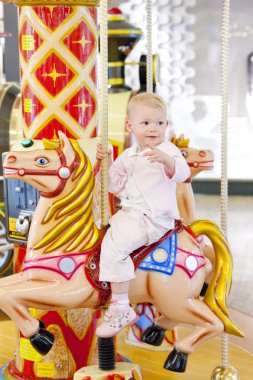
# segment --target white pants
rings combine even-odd
[[[144,245],[149,245],[157,241],[166,233],[167,229],[164,227],[157,224],[153,223],[151,219],[138,210],[127,208],[123,208],[110,218],[110,227],[106,233],[101,246],[100,270],[99,281],[118,282],[124,282],[134,278],[134,266],[131,258],[129,255],[135,250]]]

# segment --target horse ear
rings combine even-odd
[[[71,143],[67,136],[62,132],[60,131],[58,131],[58,135],[60,140],[60,145],[63,152],[67,161],[68,167],[72,163],[75,157],[75,153]]]
[[[176,145],[176,141],[177,139],[175,134],[174,134],[170,136],[169,141],[175,145]]]

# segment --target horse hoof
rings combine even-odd
[[[39,328],[45,329],[45,323],[43,321],[39,320]]]
[[[52,347],[54,342],[54,338],[53,334],[46,330],[47,329],[40,328],[36,334],[34,336],[30,337],[30,341],[33,347],[38,353],[42,355],[46,355],[50,350]]]
[[[204,297],[206,293],[208,286],[208,284],[206,283],[204,283],[201,291],[200,294],[201,297]]]
[[[176,372],[185,372],[187,363],[188,355],[188,354],[180,352],[175,349],[173,349],[173,350],[169,355],[167,359],[164,364],[164,369]]]
[[[142,342],[155,346],[160,346],[162,343],[164,339],[165,334],[165,330],[162,328],[154,324],[152,324],[142,335],[141,340]]]

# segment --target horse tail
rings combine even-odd
[[[204,301],[221,321],[224,323],[224,332],[238,336],[243,337],[244,335],[240,329],[231,321],[227,307],[227,299],[230,291],[232,280],[232,255],[228,244],[225,238],[219,228],[218,225],[213,222],[206,220],[200,220],[192,222],[189,226],[190,229],[196,236],[205,235],[210,239],[214,248],[216,259],[212,279],[207,289],[204,299]]]

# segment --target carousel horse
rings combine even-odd
[[[4,174],[7,179],[18,179],[27,182],[40,191],[40,199],[32,221],[27,246],[27,250],[22,272],[0,279],[0,308],[16,323],[24,337],[29,339],[33,347],[44,356],[53,346],[53,335],[45,329],[42,323],[30,314],[29,307],[45,310],[62,310],[84,307],[90,308],[101,307],[110,296],[110,287],[108,283],[98,281],[100,245],[104,234],[95,225],[92,212],[92,195],[94,184],[94,177],[91,164],[84,152],[81,141],[69,140],[63,133],[59,132],[59,140],[30,141],[34,146],[7,153],[4,163]],[[228,245],[217,226],[209,221],[196,221],[189,228],[178,222],[175,230],[169,232],[155,244],[141,248],[131,254],[136,268],[136,277],[131,283],[129,295],[131,303],[149,302],[155,305],[162,315],[173,324],[186,323],[196,328],[186,336],[177,340],[165,363],[165,369],[181,372],[185,370],[188,354],[192,353],[199,344],[223,332],[241,336],[242,332],[231,322],[226,305],[226,297],[230,289],[232,264]],[[212,281],[208,287],[204,301],[199,298],[208,266],[197,239],[200,234],[208,235],[214,246],[216,257],[216,264]],[[173,252],[169,255],[166,249],[170,235],[174,237],[172,245]],[[148,259],[151,254],[157,265],[148,265]]]
[[[175,144],[180,150],[182,154],[186,160],[191,172],[190,178],[187,182],[181,183],[177,183],[176,192],[178,205],[180,216],[186,225],[188,225],[197,219],[196,205],[193,191],[191,183],[193,178],[203,171],[208,170],[212,170],[214,161],[214,155],[212,151],[208,149],[197,149],[189,146],[190,139],[185,139],[183,134],[177,138],[172,136],[171,142]],[[213,267],[215,266],[215,255],[213,247],[209,244],[205,244],[203,236],[198,239],[204,252],[204,256],[210,260]],[[206,283],[210,283],[212,272],[206,277]]]
[[[196,176],[201,172],[205,170],[213,170],[214,156],[212,151],[207,149],[202,149],[200,150],[189,146],[190,139],[184,139],[184,135],[180,135],[178,139],[174,136],[171,138],[171,142],[177,146],[181,152],[187,163],[190,168],[191,173],[190,177],[188,181],[183,183],[177,183],[177,200],[181,219],[183,219],[184,223],[188,225],[189,224],[196,220],[196,206],[193,192],[191,183],[192,179]]]

